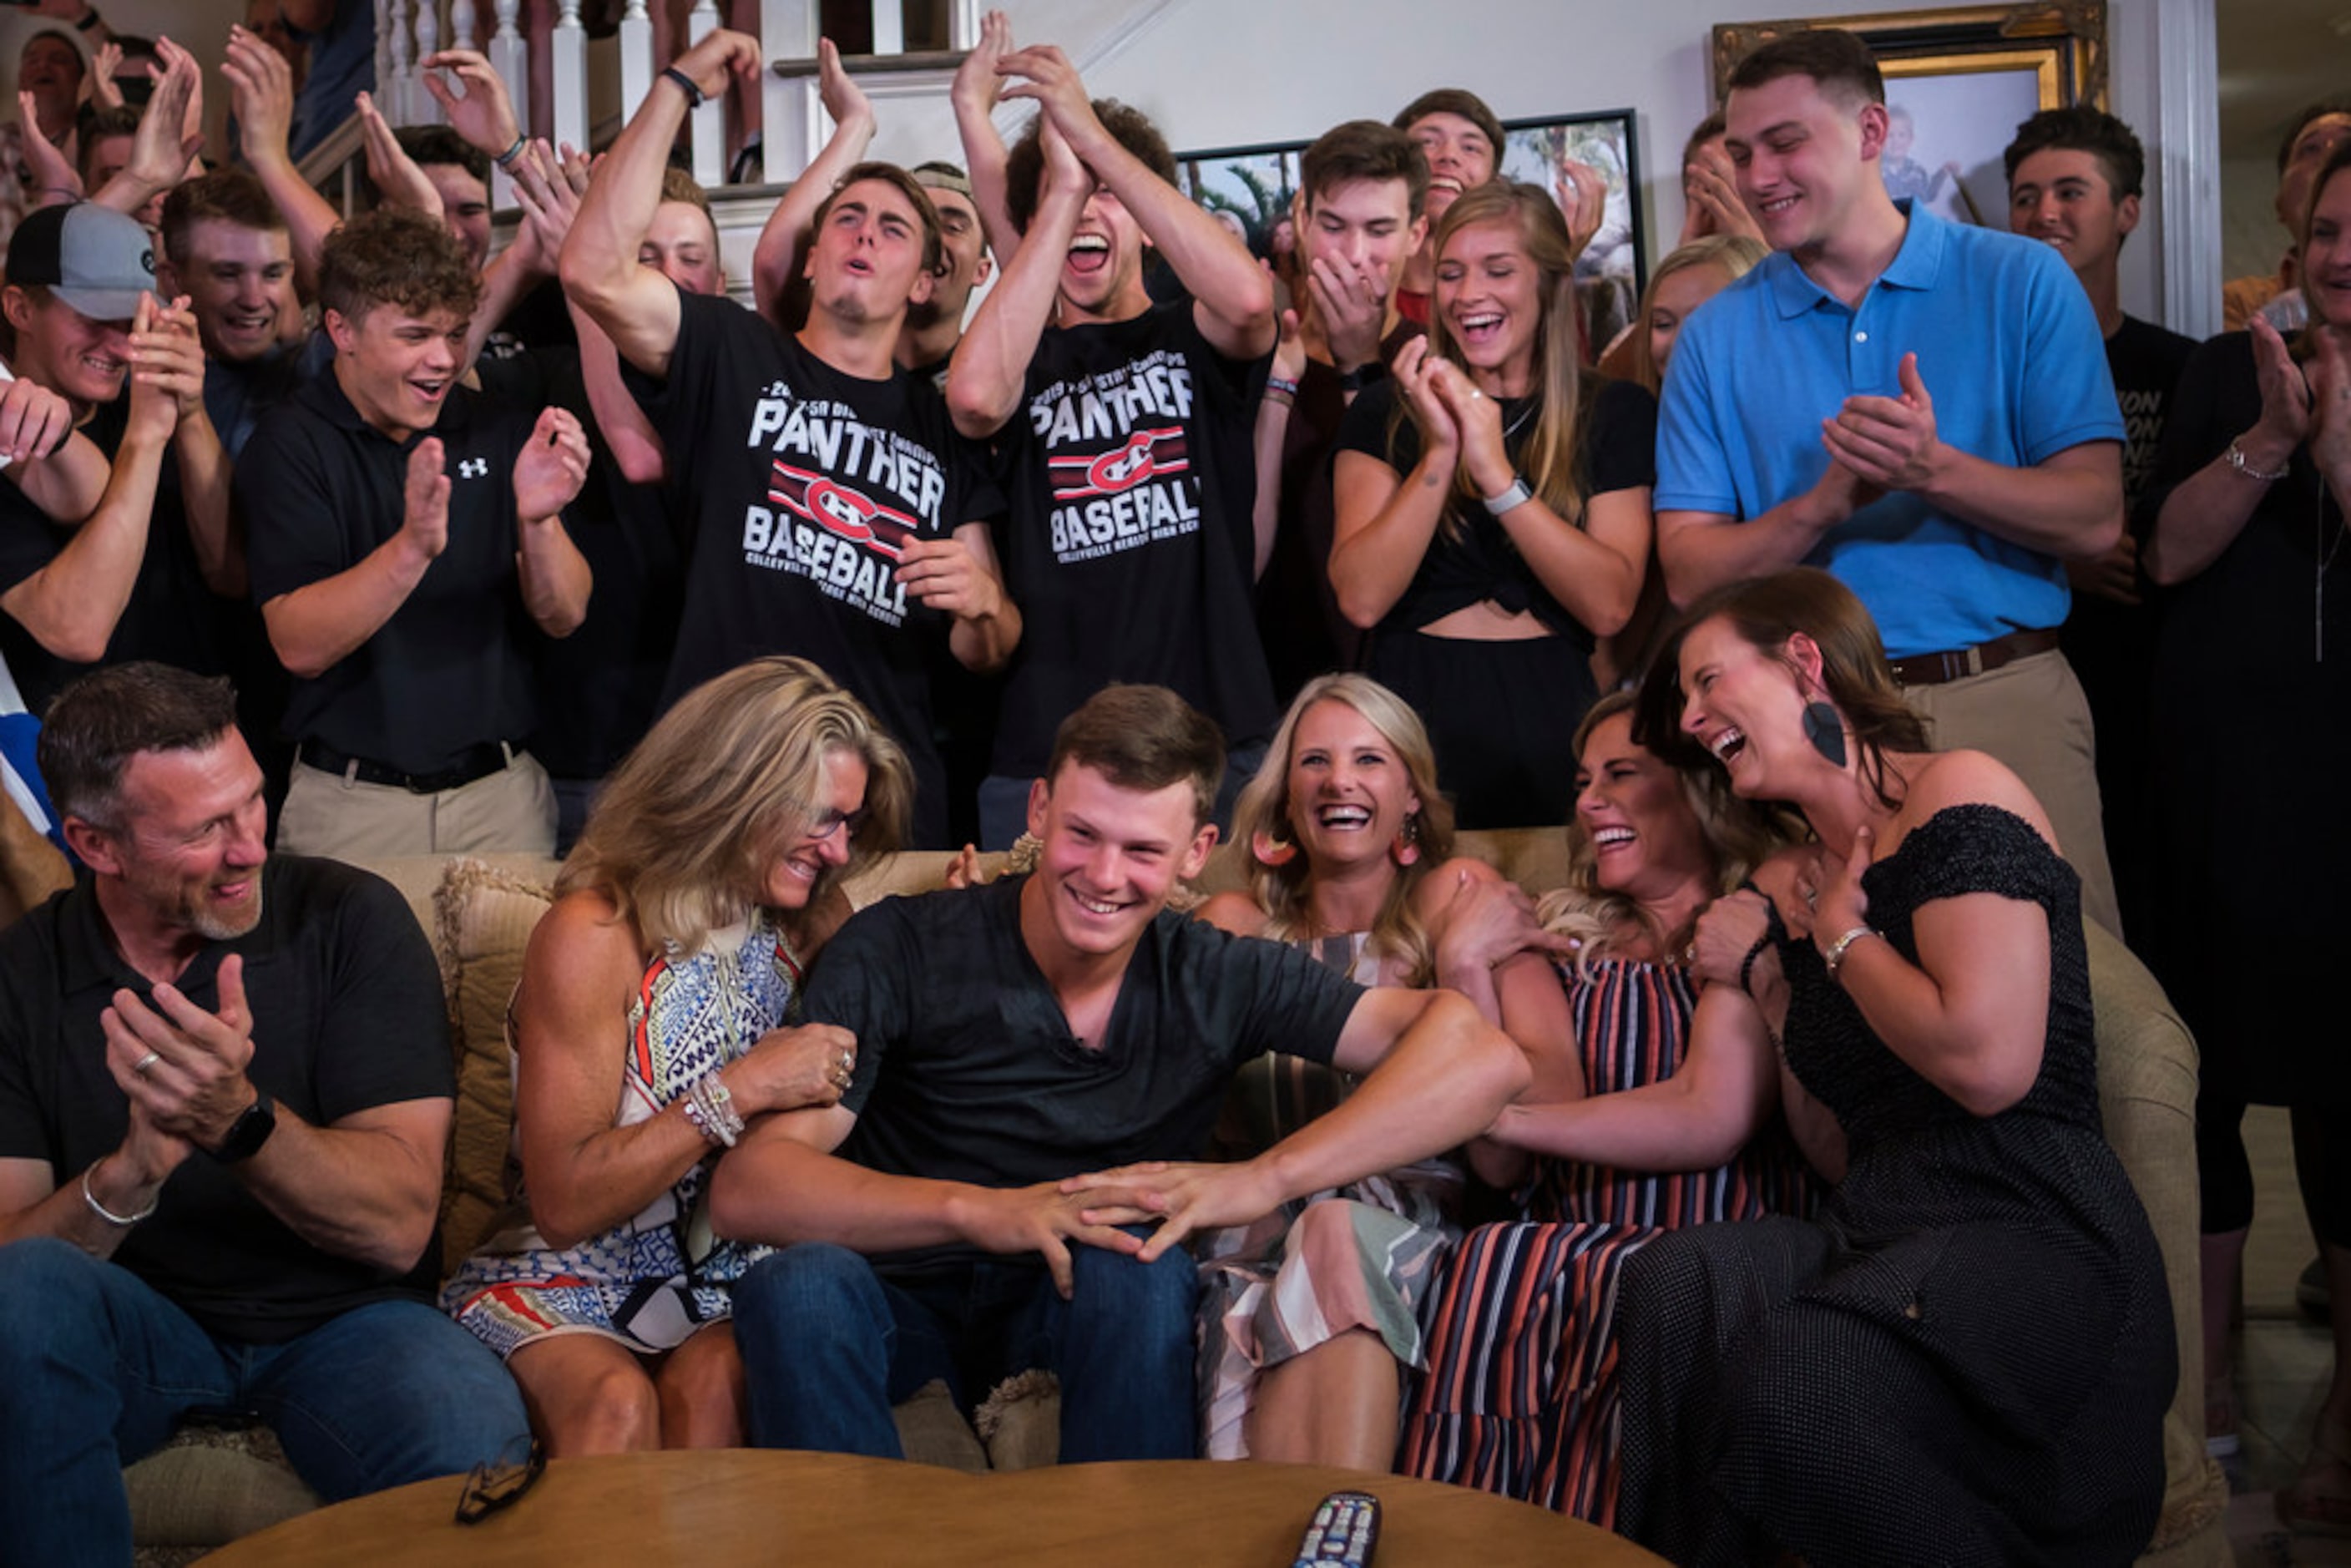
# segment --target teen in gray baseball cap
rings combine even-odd
[[[145,229],[130,216],[89,202],[38,208],[19,223],[8,243],[5,277],[8,285],[47,287],[61,302],[96,321],[127,321],[134,315],[140,298],[154,289],[152,241]]]

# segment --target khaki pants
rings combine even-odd
[[[2062,852],[2081,876],[2084,913],[2119,937],[2122,929],[2104,836],[2092,718],[2084,691],[2062,652],[2053,650],[2017,660],[1996,671],[1938,685],[1904,688],[1906,702],[1929,727],[1929,742],[1936,749],[1975,749],[1989,754],[2013,770],[2037,798],[2051,821]]]
[[[512,852],[552,855],[555,837],[556,808],[551,786],[543,767],[527,752],[516,750],[507,767],[455,789],[423,795],[393,786],[367,783],[296,762],[275,844],[280,852],[354,861],[414,854]]]

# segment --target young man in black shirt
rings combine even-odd
[[[1230,936],[1166,907],[1174,885],[1198,874],[1218,836],[1207,816],[1225,761],[1214,724],[1164,687],[1114,686],[1095,695],[1060,727],[1047,775],[1031,783],[1028,828],[1042,843],[1035,872],[980,887],[887,901],[852,918],[830,943],[806,993],[806,1016],[856,1034],[854,1077],[839,1107],[771,1117],[719,1166],[712,1219],[720,1235],[785,1246],[737,1284],[734,1300],[755,1444],[897,1457],[892,1403],[942,1376],[967,1407],[1004,1377],[1041,1364],[1061,1379],[1062,1462],[1191,1457],[1197,1443],[1193,1386],[1196,1267],[1179,1243],[1195,1230],[1257,1220],[1288,1200],[1446,1149],[1483,1130],[1528,1081],[1524,1056],[1457,993],[1361,988],[1299,948]],[[1134,1169],[1139,1162],[1197,1159],[1236,1070],[1272,1049],[1368,1074],[1344,1103],[1255,1161]]]
[[[40,741],[40,765],[87,876],[30,913],[0,940],[0,1563],[128,1563],[132,1531],[120,1467],[160,1444],[189,1411],[257,1410],[269,1418],[303,1479],[330,1501],[518,1454],[528,1429],[517,1391],[494,1356],[434,1307],[438,1200],[454,1093],[440,988],[430,947],[398,894],[376,877],[329,862],[266,856],[260,772],[235,727],[228,685],[145,663],[87,675],[59,696]]]
[[[211,674],[224,670],[218,591],[235,588],[237,570],[226,526],[226,472],[202,398],[205,365],[193,318],[153,298],[152,244],[133,219],[91,203],[39,209],[18,225],[8,245],[6,287],[0,299],[15,334],[14,375],[62,397],[89,442],[77,439],[45,464],[79,476],[61,487],[26,473],[0,491],[0,649],[30,710],[37,713],[76,674],[92,664],[148,657]],[[165,459],[179,454],[185,507],[155,505]]]
[[[1042,771],[1057,725],[1106,683],[1124,680],[1169,685],[1220,724],[1232,749],[1222,806],[1254,768],[1278,713],[1251,603],[1256,559],[1251,423],[1264,359],[1275,342],[1271,280],[1234,235],[1176,189],[1173,154],[1147,119],[1123,105],[1092,102],[1061,51],[1043,46],[1003,54],[997,68],[1019,82],[1003,96],[1037,99],[1041,112],[1006,162],[1008,207],[1024,238],[956,350],[946,395],[959,430],[998,441],[1012,506],[1003,549],[1008,580],[1027,620],[1027,639],[1012,664],[979,817],[986,844],[1004,848],[1018,833],[1028,783]],[[1156,247],[1192,298],[1154,308],[1142,276],[1144,247]],[[992,147],[966,148],[974,169],[997,162]]]
[[[2096,760],[2108,856],[2125,930],[2146,927],[2152,869],[2160,862],[2146,785],[2151,762],[2148,674],[2155,654],[2153,613],[2143,601],[2137,552],[2149,519],[2137,514],[2153,473],[2165,413],[2196,340],[2123,313],[2117,256],[2140,218],[2145,162],[2140,141],[2124,121],[2092,107],[2044,110],[2021,124],[2005,154],[2011,231],[2044,241],[2058,250],[2081,282],[2097,316],[2126,433],[2123,471],[2127,522],[2118,544],[2100,557],[2066,562],[2074,597],[2061,643],[2084,685],[2096,730]]]
[[[973,669],[999,665],[1021,635],[1022,618],[999,581],[985,518],[997,506],[981,454],[956,437],[936,392],[897,371],[892,361],[909,303],[927,298],[941,260],[936,216],[923,192],[895,165],[860,163],[825,198],[803,267],[813,289],[808,324],[789,338],[723,298],[691,297],[639,256],[658,202],[665,154],[694,98],[721,93],[732,75],[759,68],[757,41],[722,29],[705,37],[662,78],[601,165],[562,251],[565,289],[614,341],[632,391],[652,416],[694,520],[684,617],[665,699],[754,656],[782,652],[811,658],[868,704],[909,753],[917,772],[914,843],[946,844],[947,805],[930,702],[930,665],[941,644]]]
[[[264,420],[238,462],[236,497],[247,524],[251,582],[278,657],[296,679],[284,724],[300,749],[278,831],[283,849],[360,857],[477,850],[549,852],[554,842],[554,802],[544,768],[521,747],[534,723],[528,643],[536,635],[567,636],[583,618],[591,575],[561,520],[587,473],[589,448],[578,419],[562,410],[507,407],[456,383],[477,284],[456,241],[440,225],[399,209],[381,209],[338,228],[324,246],[321,289],[325,326],[338,350],[330,372],[304,386]]]
[[[1258,622],[1279,699],[1285,705],[1308,680],[1330,670],[1360,668],[1364,637],[1339,611],[1328,568],[1335,530],[1332,465],[1342,418],[1362,387],[1384,378],[1396,352],[1423,329],[1402,319],[1395,287],[1426,238],[1429,167],[1418,144],[1400,130],[1374,120],[1355,120],[1335,127],[1309,146],[1301,158],[1300,246],[1306,266],[1304,296],[1284,318],[1269,384],[1255,420],[1258,538],[1269,550],[1259,585]]]

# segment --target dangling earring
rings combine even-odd
[[[1299,852],[1297,844],[1286,838],[1279,837],[1270,829],[1260,829],[1251,834],[1250,848],[1253,858],[1261,865],[1270,870],[1281,868],[1294,859]]]
[[[1420,857],[1419,839],[1420,833],[1419,817],[1417,811],[1404,820],[1392,845],[1392,858],[1400,868],[1408,868],[1416,863]]]
[[[1816,699],[1806,704],[1802,716],[1802,727],[1806,739],[1830,765],[1841,769],[1846,765],[1848,754],[1841,718],[1836,709],[1825,700]]]

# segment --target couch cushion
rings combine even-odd
[[[503,1029],[506,1010],[520,974],[528,936],[550,904],[551,893],[545,882],[472,858],[450,860],[434,895],[434,943],[448,991],[457,1082],[457,1098],[442,1207],[444,1273],[485,1241],[508,1197],[513,1100],[511,1068]]]

